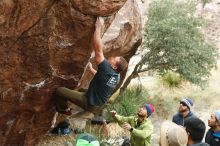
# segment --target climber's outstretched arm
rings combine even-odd
[[[103,45],[101,37],[101,33],[102,23],[101,23],[99,18],[97,18],[95,26],[95,31],[93,37],[93,47],[95,52],[95,56],[96,64],[98,65],[104,60],[104,56],[103,52],[102,48],[103,50]]]

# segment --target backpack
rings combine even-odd
[[[98,140],[92,135],[88,133],[82,133],[84,134],[80,134],[77,139],[76,142],[76,146],[100,146],[100,144]]]
[[[58,123],[58,125],[52,129],[51,133],[53,134],[62,135],[66,135],[71,134],[69,133],[73,130],[68,126],[70,126],[69,122],[65,121]]]

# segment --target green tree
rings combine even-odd
[[[198,1],[188,0],[183,1],[169,0],[155,0],[150,4],[147,23],[145,24],[144,33],[144,40],[142,44],[142,48],[146,49],[146,53],[145,53],[140,61],[135,67],[132,73],[127,79],[121,89],[122,94],[132,79],[136,77],[141,73],[150,70],[157,71],[160,73],[164,73],[168,71],[172,71],[180,74],[183,79],[192,82],[192,83],[201,85],[207,79],[210,74],[211,69],[216,66],[216,58],[218,55],[216,49],[210,44],[206,41],[202,33],[201,29],[204,22],[200,18],[195,16],[196,5]]]

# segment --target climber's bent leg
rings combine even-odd
[[[84,109],[87,107],[87,100],[85,94],[85,92],[80,92],[73,90],[63,87],[59,87],[58,89],[57,87],[55,98],[56,98],[55,100],[56,104],[56,108],[58,112],[60,111],[64,111],[68,108],[67,101],[70,101],[78,106],[79,106]]]
[[[103,106],[98,106],[88,105],[87,108],[88,111],[92,113],[96,116],[101,116],[104,108],[104,104]]]

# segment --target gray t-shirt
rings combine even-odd
[[[98,65],[98,69],[93,79],[91,80],[87,93],[88,104],[96,106],[100,106],[105,104],[110,96],[111,96],[115,88],[119,82],[120,78],[120,74],[112,68],[108,61],[106,59]]]

